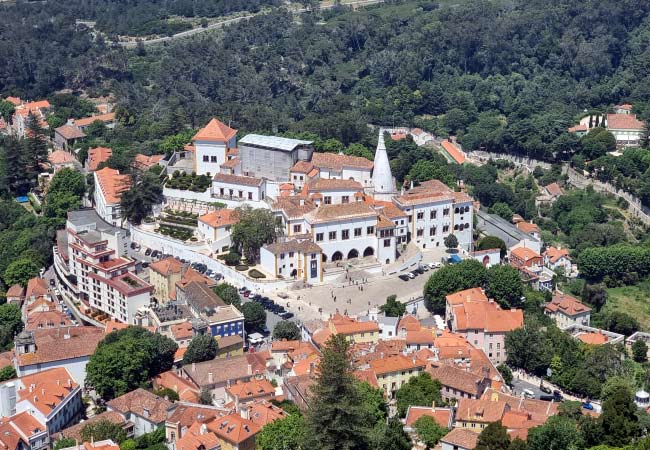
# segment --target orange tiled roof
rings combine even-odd
[[[448,386],[461,391],[475,396],[479,394],[479,386],[483,379],[483,377],[451,365],[444,364],[440,364],[430,368],[427,371],[433,379],[439,380],[443,386]]]
[[[224,143],[229,141],[232,137],[236,135],[237,131],[229,127],[214,117],[204,128],[200,129],[196,135],[191,139],[194,141],[207,141]]]
[[[563,294],[556,294],[553,298],[551,302],[546,305],[546,310],[553,312],[557,312],[559,311],[566,315],[573,316],[591,311],[591,309],[572,296]]]
[[[454,144],[448,140],[443,140],[441,144],[444,150],[453,158],[456,163],[461,164],[465,163],[465,157],[458,147]]]
[[[487,398],[485,396],[479,399],[472,399],[463,397],[459,399],[456,414],[456,421],[464,421],[488,423],[495,422],[501,420],[508,407],[507,403],[496,396]]]
[[[352,218],[359,218],[376,216],[376,213],[372,207],[365,203],[361,202],[353,202],[355,203],[339,204],[323,205],[307,214],[306,217],[311,223],[323,222],[327,222]]]
[[[48,295],[49,291],[49,287],[46,280],[42,278],[38,277],[33,278],[29,279],[26,290],[26,297],[37,297],[41,296]]]
[[[421,417],[426,416],[433,418],[438,425],[445,428],[449,427],[451,416],[451,411],[449,408],[414,406],[409,406],[405,420],[405,425],[412,428],[415,422]]]
[[[577,338],[585,344],[594,345],[599,345],[606,344],[609,340],[607,336],[601,333],[589,332],[582,332],[577,335]]]
[[[193,403],[198,403],[199,397],[199,388],[190,379],[185,379],[178,375],[172,370],[170,370],[159,374],[154,377],[153,381],[156,386],[160,388],[167,388],[171,389],[177,393],[181,401],[185,401]],[[173,422],[178,422],[181,418],[174,418]],[[172,421],[172,418],[167,419]]]
[[[23,297],[25,292],[25,289],[19,284],[14,284],[8,289],[6,293],[6,297],[10,298],[13,297]]]
[[[339,171],[344,167],[348,168],[369,170],[373,168],[373,162],[365,158],[361,157],[338,154],[326,152],[325,153],[313,152],[311,163],[317,168],[327,168]]]
[[[441,441],[455,447],[466,449],[474,449],[477,445],[479,437],[478,433],[462,428],[455,428],[442,438]]]
[[[607,114],[607,119],[606,121],[607,129],[632,130],[640,131],[643,130],[644,125],[642,121],[638,120],[635,114]]]
[[[360,322],[349,317],[338,314],[335,314],[329,323],[331,328],[334,333],[347,335],[368,332],[379,332],[379,327],[377,323],[373,321]]]
[[[358,181],[345,179],[329,179],[317,178],[307,183],[308,189],[311,191],[318,191],[341,190],[359,190],[363,189],[362,185]]]
[[[151,422],[158,423],[164,422],[167,417],[167,413],[173,402],[169,401],[141,388],[135,390],[109,401],[106,406],[113,410],[117,411],[123,414],[134,413],[142,417],[147,417]]]
[[[446,302],[453,306],[463,304],[467,302],[488,302],[489,300],[481,288],[475,287],[477,288],[472,288],[463,290],[446,296]]]
[[[585,124],[579,124],[568,128],[568,132],[571,133],[586,131],[588,131],[588,126]]]
[[[66,313],[56,310],[52,310],[48,311],[42,311],[34,312],[28,316],[26,325],[24,326],[27,331],[46,328],[64,327],[68,327],[73,325],[72,321]]]
[[[35,330],[33,333],[37,349],[36,353],[28,353],[17,355],[19,365],[22,366],[41,364],[54,361],[61,361],[67,359],[85,357],[91,355],[95,350],[99,342],[104,336],[103,330],[99,328],[91,326],[76,327]]]
[[[241,400],[244,400],[258,397],[271,395],[275,396],[275,388],[268,380],[264,379],[260,380],[252,379],[246,382],[239,380],[233,385],[225,389],[232,397],[237,397]]]
[[[456,329],[460,331],[469,330],[483,330],[487,332],[508,332],[523,326],[523,311],[520,309],[502,310],[495,302],[478,303],[467,302],[461,305],[457,305],[453,307],[453,311],[456,323]]]
[[[5,100],[11,103],[15,106],[18,106],[22,104],[24,102],[18,97],[7,96]]]
[[[520,222],[516,224],[517,228],[525,233],[531,234],[532,233],[540,233],[540,229],[539,228],[536,224],[528,222]]]
[[[233,225],[239,221],[239,217],[234,209],[228,209],[224,208],[213,211],[204,215],[200,216],[198,220],[214,228],[218,228]]]
[[[563,192],[558,183],[555,182],[548,185],[544,186],[544,188],[548,193],[550,195],[554,197],[555,197],[559,196],[563,194]]]
[[[75,157],[70,153],[62,150],[56,150],[48,155],[48,160],[51,164],[56,165],[66,164],[73,163],[76,161]]]
[[[104,168],[95,172],[98,181],[99,187],[107,203],[119,203],[123,192],[129,189],[131,184],[131,179],[129,175],[121,175],[119,171],[105,166]]]
[[[413,315],[409,314],[404,316],[399,320],[398,325],[398,331],[403,329],[407,331],[417,331],[421,329],[420,321]]]
[[[57,367],[21,377],[21,383],[26,387],[17,391],[17,396],[19,400],[28,400],[37,409],[47,417],[78,385],[65,367]]]
[[[149,156],[138,153],[135,157],[134,161],[134,165],[141,170],[147,170],[154,166],[164,159],[164,155],[153,155]]]
[[[548,247],[544,253],[544,256],[548,257],[550,262],[553,263],[557,262],[560,258],[565,257],[570,259],[568,250],[565,248]]]
[[[192,424],[181,438],[176,440],[175,447],[179,450],[199,450],[219,448],[219,441],[215,434],[208,431],[206,426],[201,422],[197,421]]]
[[[219,182],[227,184],[239,185],[246,186],[260,186],[264,181],[260,178],[230,174],[220,173],[214,174],[213,180]]]
[[[91,171],[95,171],[102,162],[106,162],[112,155],[112,149],[104,147],[96,147],[88,150],[88,169]]]
[[[516,257],[524,261],[528,261],[535,258],[541,258],[541,255],[540,255],[531,249],[527,247],[518,247],[510,251],[511,255]]]
[[[61,135],[65,140],[78,139],[86,137],[85,133],[75,125],[65,124],[55,129],[55,133]]]
[[[170,256],[163,259],[154,262],[149,265],[150,269],[166,277],[172,274],[182,272],[183,265],[180,261],[173,257]]]
[[[32,415],[27,411],[25,411],[12,416],[9,422],[12,425],[17,429],[25,436],[31,436],[36,433],[46,430],[44,426]],[[7,420],[5,417],[1,420]]]
[[[176,324],[170,325],[170,330],[175,340],[183,340],[192,338],[193,334],[193,329],[191,323],[188,321]]]
[[[260,426],[249,420],[243,419],[237,412],[223,417],[217,418],[207,424],[208,429],[216,434],[220,438],[230,443],[240,444],[256,435],[261,430]]]
[[[402,355],[396,355],[381,359],[374,360],[369,363],[371,367],[377,375],[385,374],[417,368],[423,368],[426,366],[426,362],[422,361]]]
[[[96,121],[104,122],[105,123],[114,121],[117,115],[113,112],[110,113],[102,114],[89,117],[85,118],[75,119],[74,124],[79,127],[87,126],[90,125]]]
[[[287,413],[282,409],[265,400],[257,400],[245,406],[249,409],[248,415],[250,420],[258,426],[263,427],[267,424],[286,417]]]
[[[312,163],[308,161],[298,161],[291,167],[290,172],[292,172],[308,174],[314,167]]]

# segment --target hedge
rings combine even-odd
[[[267,278],[266,277],[266,275],[256,269],[251,269],[248,273],[250,277],[257,279]]]

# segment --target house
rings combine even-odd
[[[309,373],[298,376],[286,377],[284,381],[284,391],[290,400],[294,402],[299,409],[304,412],[308,410],[311,397],[311,388],[315,382],[314,374]]]
[[[114,225],[118,225],[122,220],[120,203],[122,193],[130,188],[131,184],[131,179],[129,175],[121,175],[119,171],[105,166],[103,169],[94,171],[94,179],[95,187],[93,199],[95,208],[100,217],[106,221]]]
[[[64,429],[54,435],[56,439],[70,438],[78,441],[82,441],[81,432],[85,426],[102,421],[106,421],[120,426],[125,432],[128,438],[133,438],[133,423],[126,421],[123,415],[114,411],[105,411],[95,415],[81,422]]]
[[[556,293],[550,302],[545,305],[544,309],[544,313],[553,319],[559,328],[563,329],[573,324],[577,324],[589,326],[590,322],[590,315],[591,309],[572,296],[561,293]]]
[[[141,388],[139,388],[107,402],[106,407],[108,411],[114,411],[119,413],[127,420],[134,424],[133,432],[135,437],[154,431],[165,424],[169,411],[173,410],[174,404],[169,401]]]
[[[138,170],[143,171],[141,172],[147,171],[158,164],[163,160],[165,155],[146,155],[138,153],[136,154],[134,159],[133,166]]]
[[[448,407],[438,407],[434,404],[431,406],[410,406],[408,407],[405,419],[405,424],[404,428],[406,432],[413,432],[415,422],[422,417],[431,417],[440,427],[451,429],[453,425],[453,409]]]
[[[512,266],[519,269],[527,268],[528,269],[543,266],[543,260],[541,255],[532,249],[527,247],[516,247],[511,250],[509,258]]]
[[[257,400],[245,405],[241,408],[243,417],[250,420],[261,428],[270,423],[287,417],[288,414],[281,408],[266,400]]]
[[[230,402],[248,403],[260,400],[273,400],[275,397],[275,388],[267,379],[252,379],[248,381],[239,380],[235,383],[226,388],[226,399]]]
[[[116,114],[113,112],[108,112],[96,115],[84,118],[74,119],[69,119],[69,124],[73,125],[84,131],[91,125],[96,122],[99,122],[103,124],[108,128],[111,129],[115,127],[116,118]]]
[[[477,227],[480,228],[485,236],[494,236],[499,238],[504,241],[508,249],[512,249],[523,246],[531,249],[538,253],[541,252],[541,241],[526,233],[518,229],[515,225],[495,214],[492,214],[480,209],[476,211],[477,221]]]
[[[164,372],[157,375],[153,378],[153,384],[157,389],[161,389],[165,388],[170,389],[177,393],[180,401],[195,403],[199,403],[199,388],[189,380],[182,377],[172,370]]]
[[[101,163],[105,163],[112,155],[112,149],[104,147],[97,147],[88,150],[88,156],[85,165],[86,169],[91,172],[96,171]]]
[[[627,113],[622,114],[607,114],[606,119],[606,127],[614,136],[618,147],[636,146],[639,144],[644,128],[644,123],[640,120],[638,120],[635,114]]]
[[[355,201],[355,194],[363,193],[363,187],[359,181],[347,179],[330,179],[316,178],[306,182],[302,190],[303,195],[308,196],[316,205],[325,204],[340,204],[349,203]]]
[[[227,151],[237,147],[237,131],[224,124],[214,117],[204,128],[200,129],[192,139],[194,147],[194,171],[199,175],[214,175],[220,173],[220,167],[227,159]]]
[[[327,152],[316,152],[312,154],[311,163],[321,179],[334,179],[355,180],[365,187],[372,186],[372,174],[374,162],[362,157],[339,154]],[[311,170],[307,175],[311,175]]]
[[[504,415],[510,408],[507,402],[500,398],[497,393],[493,393],[490,397],[482,397],[478,399],[470,398],[462,398],[458,400],[455,418],[455,428],[467,429],[479,433],[490,423],[500,421]]]
[[[462,335],[477,348],[483,350],[493,364],[505,363],[507,356],[505,346],[505,334],[523,326],[523,313],[521,309],[502,310],[497,303],[488,299],[484,292],[479,288],[471,288],[446,296],[446,321],[450,326],[451,330]]]
[[[251,176],[279,182],[286,181],[291,168],[299,161],[310,161],[314,150],[312,141],[293,139],[283,137],[248,134],[239,140],[238,147],[242,173]]]
[[[547,248],[543,254],[545,266],[555,271],[559,271],[567,277],[572,271],[572,264],[568,249],[564,248],[557,248],[552,246]]]
[[[573,323],[564,328],[563,331],[567,333],[577,340],[589,345],[598,345],[609,344],[614,345],[624,342],[625,336],[621,334],[584,325],[577,323]]]
[[[541,238],[541,231],[537,225],[531,222],[522,221],[517,223],[516,226],[518,229],[528,234],[534,238],[540,240]]]
[[[30,102],[24,102],[19,99],[16,99],[20,102],[18,104],[14,103],[15,109],[12,122],[12,128],[15,134],[20,138],[24,138],[26,135],[29,116],[32,115],[37,119],[41,127],[45,129],[50,128],[46,120],[48,114],[51,107],[49,101],[45,100]]]
[[[243,202],[259,202],[265,199],[266,181],[260,178],[223,173],[219,172],[214,175],[212,185],[212,190],[213,196],[222,199]]]
[[[376,377],[378,386],[382,389],[388,398],[393,398],[397,390],[412,378],[417,376],[425,370],[426,363],[414,357],[413,358],[402,355],[396,355],[370,361],[370,366]]]
[[[192,381],[200,389],[205,388],[213,392],[213,398],[217,393],[220,398],[225,397],[225,390],[226,386],[231,385],[239,380],[247,381],[255,377],[262,377],[266,371],[266,366],[260,363],[253,354],[245,354],[247,355],[235,356],[228,358],[219,358],[212,360],[183,366],[181,370],[181,376]]]
[[[55,173],[64,168],[76,169],[79,164],[77,160],[72,153],[64,150],[57,150],[52,152],[48,156],[48,161],[53,169]]]
[[[223,208],[208,213],[198,218],[198,230],[211,248],[216,252],[227,251],[231,244],[230,234],[233,225],[238,222],[238,215],[234,209]]]
[[[0,385],[0,393],[3,400],[0,410],[1,416],[10,418],[21,413],[28,413],[44,429],[50,434],[57,432],[80,419],[84,413],[84,409],[81,399],[81,387],[72,377],[69,371],[64,367],[57,367],[22,376],[16,379],[7,381]]]
[[[223,450],[227,449],[232,450],[254,450],[256,447],[255,440],[255,436],[262,428],[250,420],[243,418],[239,413],[233,413],[225,416],[216,418],[206,424],[207,429],[216,435],[219,444]]]
[[[17,335],[14,341],[16,354],[15,366],[18,376],[26,376],[50,369],[63,367],[68,371],[73,379],[83,386],[86,374],[86,366],[91,356],[94,352],[98,344],[104,337],[103,331],[99,328],[91,326],[75,326],[66,328],[59,328],[39,329],[32,331],[24,331]]]
[[[490,267],[501,263],[501,248],[495,248],[493,249],[489,249],[474,251],[469,252],[470,257],[482,263],[486,267]]]
[[[50,448],[50,437],[46,428],[33,416],[27,412],[23,412],[9,417],[0,417],[0,441],[5,449],[20,450],[45,450]]]
[[[633,107],[633,105],[629,104],[625,103],[627,104],[615,105],[613,108],[615,114],[631,114]]]
[[[323,258],[321,248],[316,244],[309,240],[305,240],[299,241],[294,239],[290,239],[269,244],[265,244],[260,250],[260,263],[264,270],[276,277],[301,279],[308,283],[318,283],[322,281],[323,273],[322,262]]]
[[[568,132],[576,135],[579,137],[586,135],[589,130],[589,128],[587,124],[580,123],[580,124],[570,127],[567,130]]]
[[[78,141],[86,137],[86,135],[79,127],[69,124],[65,124],[54,129],[54,147],[57,149],[69,152],[74,150]]]
[[[199,421],[195,421],[193,424],[184,427],[185,431],[182,437],[168,443],[169,447],[173,450],[221,450],[221,445],[214,433],[210,432],[205,424]]]
[[[118,450],[121,448],[114,441],[110,439],[96,441],[88,442],[84,442],[81,444],[77,443],[75,446],[63,448],[59,450]]]
[[[551,202],[556,200],[558,198],[564,193],[562,189],[557,182],[553,182],[543,187],[543,193],[551,199]]]
[[[439,380],[442,385],[441,394],[443,398],[448,399],[473,398],[480,398],[485,390],[492,385],[489,376],[489,372],[481,376],[472,373],[455,366],[444,364],[435,364],[426,370],[430,374],[432,378]]]
[[[197,402],[186,403],[182,402],[177,402],[174,410],[170,412],[165,422],[165,429],[167,442],[179,449],[182,448],[177,445],[178,440],[185,436],[191,426],[197,422],[201,423],[226,414],[223,408],[206,405],[198,405]]]
[[[29,302],[34,301],[39,298],[44,297],[48,299],[50,298],[50,292],[48,284],[46,280],[42,278],[38,277],[34,277],[28,280],[25,295],[25,300]]]
[[[466,429],[456,428],[440,439],[441,450],[472,450],[478,445],[479,433]]]
[[[10,286],[6,293],[6,302],[14,305],[20,307],[25,298],[25,289],[19,284],[15,284]]]
[[[337,313],[328,321],[326,330],[327,334],[319,333],[322,339],[330,334],[340,334],[345,336],[349,341],[361,343],[366,342],[371,342],[376,344],[379,340],[380,333],[378,324],[373,321],[368,321],[362,322],[352,318]],[[314,332],[314,340],[318,346],[322,346],[326,340],[319,339]]]
[[[453,142],[447,139],[446,139],[441,142],[441,146],[447,159],[451,162],[455,162],[457,164],[463,164],[466,159],[464,152]]]
[[[149,274],[149,283],[154,287],[153,296],[160,302],[164,303],[168,301],[172,298],[172,292],[175,299],[176,283],[181,280],[183,271],[183,264],[176,258],[170,256],[151,263],[148,268]]]

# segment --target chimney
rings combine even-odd
[[[202,435],[207,433],[207,428],[206,424],[201,424],[200,429],[200,434],[202,434]]]
[[[214,373],[210,372],[208,374],[208,383],[212,384],[213,382],[213,374]]]
[[[145,418],[148,418],[150,416],[150,412],[149,409],[145,407],[144,409],[143,407],[143,414]]]
[[[247,372],[249,376],[252,375],[253,371],[252,370],[252,364],[248,364],[247,367]]]
[[[244,419],[249,420],[250,418],[250,412],[249,407],[245,405],[245,406],[240,409],[240,416]]]

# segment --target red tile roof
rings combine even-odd
[[[117,115],[113,112],[110,113],[102,114],[89,117],[85,118],[75,119],[74,124],[79,127],[87,126],[90,125],[96,121],[99,121],[105,123],[114,121]]]
[[[448,140],[443,140],[441,144],[443,148],[454,160],[458,164],[463,164],[466,158],[460,149],[453,143]]]
[[[56,150],[48,155],[48,160],[51,164],[56,165],[75,163],[76,159],[71,153],[61,150]]]
[[[607,114],[607,119],[606,121],[607,129],[624,130],[631,130],[640,131],[643,129],[644,125],[642,121],[638,120],[634,114]]]
[[[533,250],[527,247],[518,247],[510,251],[512,256],[514,256],[523,261],[526,262],[535,258],[541,258],[541,256]]]
[[[26,290],[26,297],[37,297],[41,296],[48,295],[49,291],[49,287],[47,282],[44,278],[35,277],[30,279],[29,279]]]
[[[544,186],[544,188],[548,193],[550,195],[554,197],[557,197],[563,194],[563,192],[561,188],[558,183],[555,182],[548,185]]]
[[[181,401],[185,401],[193,403],[198,403],[199,399],[199,388],[190,379],[185,379],[178,375],[173,370],[169,370],[158,375],[153,378],[153,384],[159,388],[167,388],[171,389],[177,393]],[[177,422],[179,418],[172,420]],[[170,421],[172,421],[170,416]]]
[[[548,257],[551,263],[556,263],[560,258],[564,257],[570,259],[568,249],[564,248],[548,247],[544,253],[544,256]]]
[[[229,443],[236,444],[240,444],[256,435],[261,430],[260,426],[249,420],[243,419],[237,412],[226,416],[215,419],[207,424],[208,429],[216,434],[220,438]]]
[[[57,367],[21,377],[20,381],[25,388],[18,390],[16,394],[19,401],[27,400],[37,409],[43,414],[47,416],[60,404],[67,399],[68,396],[78,385],[65,367]]]
[[[109,401],[106,407],[124,414],[133,413],[147,420],[157,424],[163,423],[166,420],[168,411],[173,403],[167,400],[141,388],[135,390]]]
[[[556,294],[553,298],[551,302],[546,305],[545,310],[552,312],[561,312],[566,315],[573,316],[591,311],[591,309],[572,296],[563,294]]]
[[[539,229],[538,225],[528,222],[520,222],[516,224],[516,227],[520,230],[528,234],[536,233],[540,233],[540,229]]]
[[[450,427],[451,411],[449,408],[414,406],[409,406],[405,420],[405,425],[412,428],[415,422],[420,418],[426,416],[433,418],[436,423],[440,426],[446,428]]]
[[[397,355],[375,360],[370,362],[371,367],[377,375],[379,375],[419,368],[424,369],[426,362],[402,355]]]
[[[70,125],[66,124],[59,127],[54,130],[57,134],[61,135],[65,140],[78,139],[86,137],[85,133],[75,125]]]
[[[244,401],[248,399],[253,399],[259,397],[275,396],[275,388],[268,380],[264,379],[258,380],[252,379],[246,382],[239,380],[234,384],[226,388],[226,390],[232,398],[236,397]]]
[[[454,428],[451,432],[444,436],[441,440],[443,442],[462,449],[473,449],[477,446],[479,434],[471,431],[467,429],[459,428]]]
[[[198,220],[214,228],[218,228],[233,225],[239,221],[239,217],[234,209],[228,209],[224,208],[213,211],[204,215],[200,216]]]
[[[104,168],[95,172],[99,187],[107,203],[111,204],[120,202],[121,196],[122,193],[130,188],[131,184],[131,179],[129,175],[121,175],[119,171],[105,166]]]
[[[591,332],[580,332],[576,337],[581,341],[586,344],[593,345],[600,345],[605,344],[610,340],[607,336],[601,333]]]
[[[315,152],[312,156],[312,164],[318,168],[327,168],[339,171],[343,168],[362,169],[369,170],[373,168],[373,162],[365,158],[361,157],[330,153],[329,152],[325,153]]]
[[[91,326],[76,327],[36,330],[32,332],[34,336],[37,349],[35,353],[27,353],[16,356],[20,366],[32,365],[75,358],[87,357],[94,353],[96,347],[99,342],[104,336],[103,330],[99,328]]]
[[[112,155],[112,149],[104,147],[96,147],[88,150],[88,169],[91,171],[95,171],[102,162],[106,162]]]
[[[172,274],[178,273],[182,272],[183,265],[180,261],[173,257],[170,256],[163,259],[154,262],[149,265],[150,269],[166,277]]]
[[[229,141],[232,137],[236,135],[237,131],[229,127],[214,117],[204,128],[200,129],[196,135],[191,139],[194,141],[205,141],[225,143]]]
[[[136,154],[134,161],[135,167],[141,170],[147,170],[154,166],[164,159],[164,155],[151,155],[149,156],[141,154]]]

